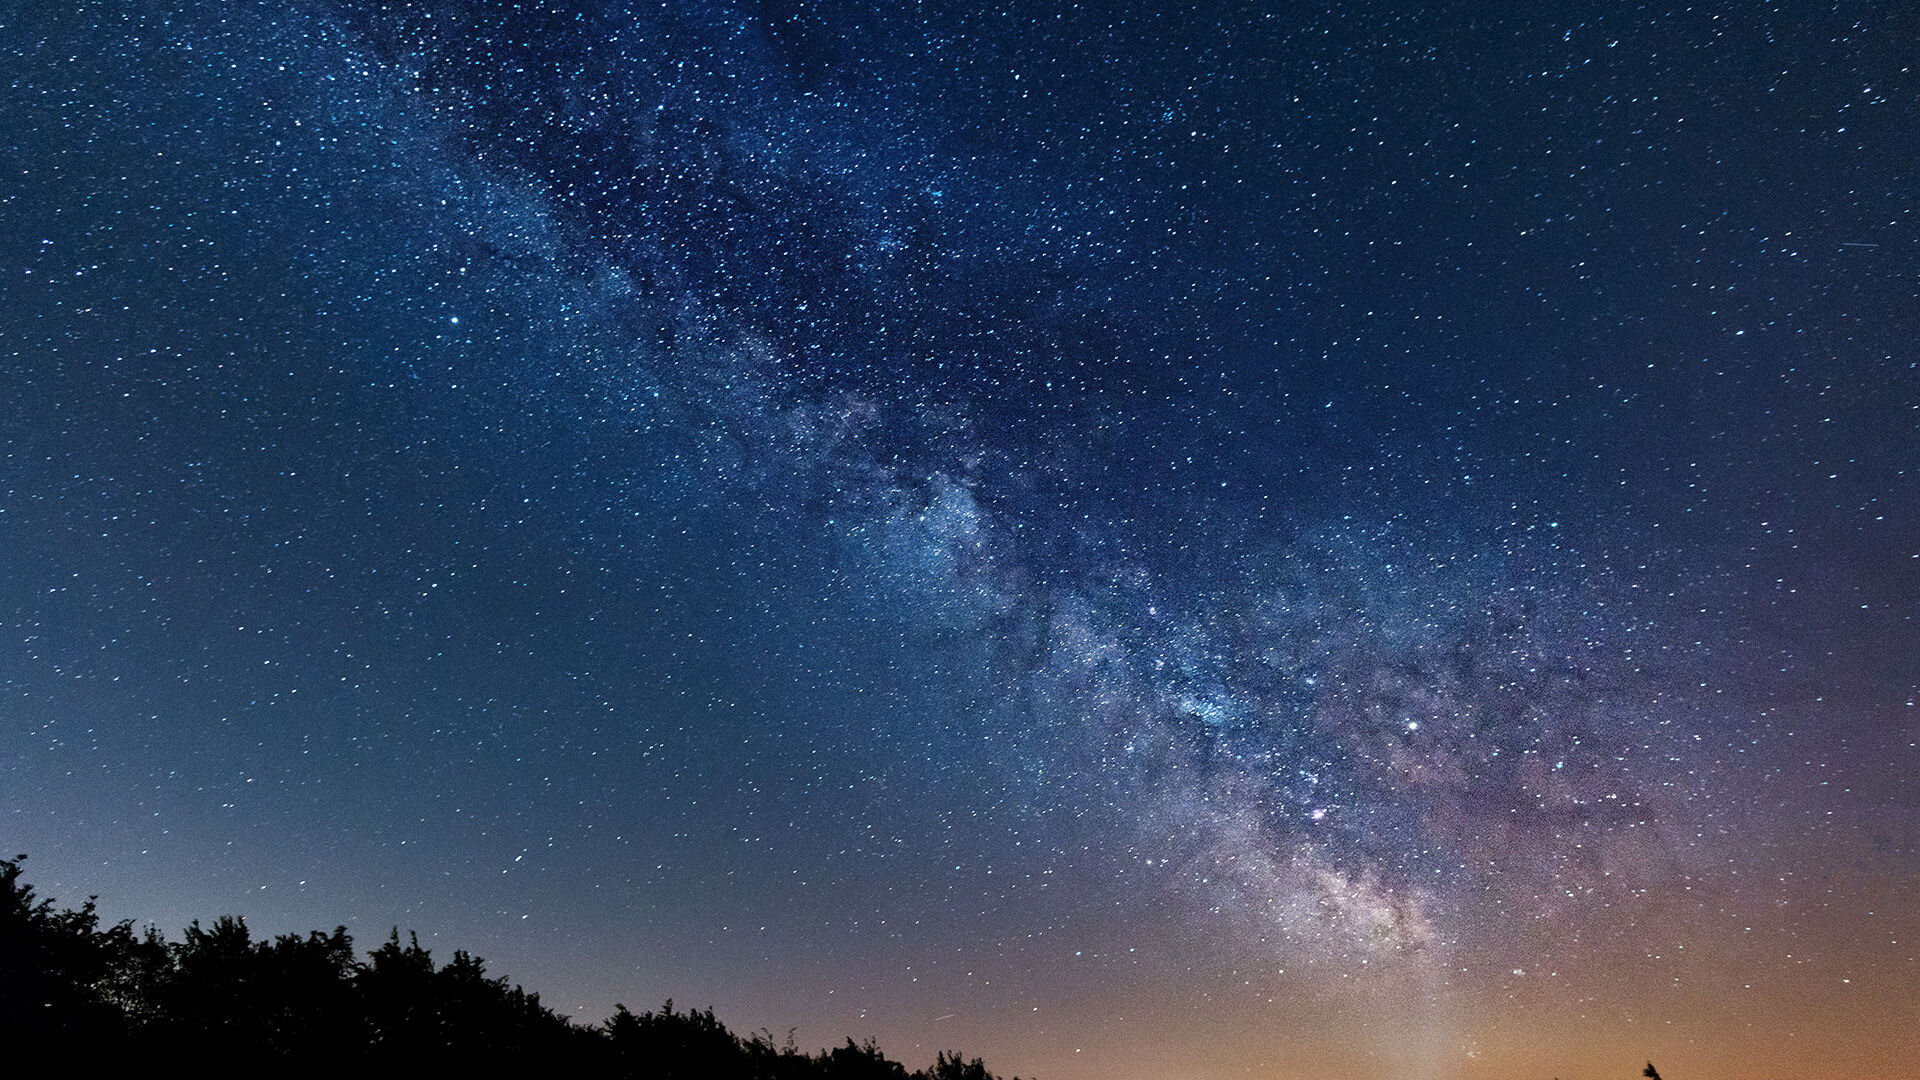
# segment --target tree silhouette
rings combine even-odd
[[[960,1054],[956,1052],[950,1055],[943,1051],[938,1054],[934,1066],[924,1074],[927,1080],[993,1080],[979,1057],[966,1062]]]
[[[872,1041],[857,1045],[849,1037],[844,1044],[821,1056],[821,1076],[827,1080],[907,1080],[907,1074],[903,1066],[886,1058]]]
[[[0,1038],[8,1046],[67,1053],[70,1059],[150,1071],[159,1062],[190,1066],[198,1073],[336,1076],[353,1069],[384,1075],[523,1071],[575,1076],[667,1080],[996,1080],[980,1060],[942,1051],[930,1069],[910,1073],[868,1040],[805,1055],[789,1036],[780,1046],[765,1032],[744,1039],[731,1032],[710,1009],[677,1011],[670,999],[658,1010],[635,1015],[622,1004],[601,1026],[580,1027],[542,1005],[538,995],[486,973],[483,960],[460,950],[441,968],[412,934],[403,945],[398,929],[360,961],[345,927],[255,941],[244,920],[229,915],[187,927],[180,942],[170,944],[153,928],[136,937],[130,921],[102,929],[92,898],[78,910],[58,911],[21,879],[21,859],[0,860]]]
[[[635,1016],[620,1004],[605,1026],[617,1061],[640,1074],[671,1080],[684,1078],[749,1075],[752,1057],[740,1040],[717,1019],[711,1009],[676,1013],[671,998],[660,1009]]]
[[[50,900],[36,900],[33,888],[20,880],[22,855],[13,860],[0,860],[0,1036],[11,1041],[25,1039],[48,1045],[118,1045],[127,1033],[127,1016],[119,1004],[124,991],[118,974],[139,947],[128,922],[100,931],[94,899],[90,898],[79,910],[55,911]]]
[[[403,948],[396,927],[387,942],[369,955],[369,962],[359,967],[354,985],[369,1017],[371,1059],[393,1067],[442,1067],[456,1061],[490,1069],[531,1059],[553,1063],[580,1057],[589,1034],[540,1004],[538,995],[485,976],[483,961],[464,951],[456,951],[452,962],[437,971],[430,954],[413,935]]]
[[[748,1062],[748,1075],[755,1080],[814,1080],[819,1074],[816,1060],[798,1050],[791,1030],[784,1042],[777,1047],[769,1033],[764,1030],[743,1041],[742,1046]]]

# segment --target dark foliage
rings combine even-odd
[[[0,1037],[31,1040],[48,1046],[118,1047],[138,1023],[145,972],[163,962],[152,941],[138,941],[127,923],[101,930],[92,897],[78,911],[55,911],[50,901],[36,901],[33,888],[20,880],[20,860],[0,860]]]
[[[205,1074],[321,1075],[351,1069],[378,1076],[461,1068],[491,1075],[522,1069],[584,1077],[638,1077],[669,1080],[996,1080],[979,1060],[941,1053],[931,1068],[911,1073],[872,1045],[852,1042],[810,1056],[765,1034],[737,1037],[709,1010],[676,1012],[672,1002],[636,1016],[622,1004],[602,1026],[580,1027],[541,1004],[538,995],[485,974],[483,961],[461,950],[440,967],[412,936],[404,945],[397,929],[362,961],[344,927],[255,942],[244,921],[230,916],[188,927],[179,943],[168,943],[152,928],[137,936],[130,921],[102,928],[91,899],[78,910],[58,911],[21,879],[21,857],[0,862],[0,1044],[43,1057],[150,1069],[169,1061]]]

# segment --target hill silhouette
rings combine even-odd
[[[187,1065],[203,1076],[267,1070],[278,1076],[430,1074],[456,1068],[495,1076],[522,1069],[542,1074],[675,1080],[996,1080],[980,1060],[942,1051],[931,1066],[910,1072],[868,1041],[803,1054],[791,1041],[777,1046],[766,1033],[739,1037],[707,1010],[676,1011],[670,999],[660,1009],[636,1014],[622,1005],[600,1025],[582,1026],[542,1005],[538,994],[486,974],[483,961],[461,950],[439,967],[413,935],[403,943],[398,929],[362,960],[344,927],[256,941],[242,919],[224,915],[205,928],[196,920],[177,943],[166,941],[152,926],[137,935],[130,920],[102,927],[93,898],[76,910],[57,910],[21,878],[24,855],[0,862],[0,1041],[16,1061],[24,1050],[41,1059],[149,1070],[162,1061]]]

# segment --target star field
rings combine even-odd
[[[1671,1077],[1899,1076],[1918,1052],[1920,555],[1915,16],[1900,6],[1497,9],[1036,6],[314,2],[30,6],[0,26],[0,834],[44,894],[162,927],[234,912],[265,933],[346,924],[364,944],[401,925],[441,952],[466,947],[585,1023],[669,997],[818,1046],[869,1036],[910,1064],[957,1046],[1009,1074],[1074,1077],[1626,1077],[1651,1058]]]

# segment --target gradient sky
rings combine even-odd
[[[464,947],[583,1022],[673,998],[811,1048],[869,1036],[913,1066],[950,1047],[1038,1078],[1631,1078],[1649,1058],[1672,1080],[1908,1077],[1920,1055],[1920,246],[1920,18],[1911,4],[1715,5],[923,5],[495,2],[69,3],[10,4],[0,32],[0,839],[44,895],[163,928],[234,912],[260,933],[348,925],[364,946],[403,926],[444,957]]]

